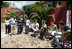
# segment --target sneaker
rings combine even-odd
[[[32,37],[37,37],[33,34],[31,34]]]
[[[29,33],[24,33],[27,34]]]

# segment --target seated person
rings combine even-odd
[[[33,20],[29,21],[31,22],[29,28],[29,32],[34,32],[33,28],[34,26],[34,21]]]
[[[71,32],[68,26],[65,25],[64,22],[61,21],[59,22],[60,32],[57,32],[57,34],[54,38],[56,43],[57,43],[57,48],[61,48],[60,41],[60,40],[64,41],[68,40],[69,36],[70,31]],[[63,44],[63,46],[64,46],[64,45]]]
[[[67,26],[66,26],[64,22],[60,21],[59,25],[60,29],[61,30],[63,34],[62,35],[64,43],[65,41],[69,41],[70,38],[71,40],[71,35],[70,37],[71,32],[70,28]],[[66,44],[67,46],[67,43]]]
[[[53,23],[55,22],[51,22],[51,26],[48,26],[48,36],[53,36],[51,37],[55,36],[55,35],[57,28],[56,24]]]
[[[39,24],[36,19],[34,21],[36,22],[32,24],[32,28],[34,32],[35,33],[31,35],[34,35],[34,37],[41,35],[39,33]]]
[[[57,25],[55,24],[53,23],[55,22],[51,22],[51,25],[47,27],[51,30],[56,30],[57,29]]]
[[[43,39],[48,35],[46,33],[47,29],[47,25],[44,21],[40,30],[40,38]]]

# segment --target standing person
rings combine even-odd
[[[30,21],[28,17],[26,20],[25,32],[27,32],[24,34],[28,34],[29,33],[29,29]]]
[[[25,25],[25,21],[23,16],[22,14],[20,18],[23,23],[23,25],[22,32]]]
[[[14,34],[15,34],[16,22],[16,16],[12,16],[14,17],[10,19],[11,23],[11,33]]]
[[[10,18],[7,17],[5,21],[5,26],[6,30],[5,34],[9,34],[11,31],[10,19]]]
[[[17,21],[18,29],[18,30],[17,34],[21,34],[23,30],[23,22],[24,22],[22,18],[22,17],[21,15]]]
[[[24,26],[26,26],[26,23],[27,17],[24,17]]]
[[[24,18],[22,14],[20,18],[22,21],[24,26],[25,21],[24,23]]]

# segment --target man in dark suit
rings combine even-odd
[[[19,19],[17,21],[18,29],[18,33],[16,34],[21,34],[23,29],[24,20],[22,16],[22,14]]]

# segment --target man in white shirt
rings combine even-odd
[[[25,31],[26,33],[24,34],[28,34],[29,30],[30,21],[28,17],[26,20],[26,24]]]
[[[16,22],[16,16],[14,16],[14,17],[10,19],[11,23],[11,33],[14,33],[15,34]]]

